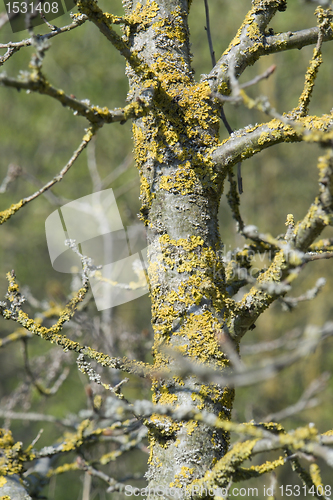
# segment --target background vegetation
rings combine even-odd
[[[113,187],[124,224],[136,223],[139,206],[139,180],[132,158],[131,124],[105,126],[63,180],[52,189],[52,194],[39,198],[17,213],[1,229],[0,266],[0,299],[7,293],[6,272],[14,269],[25,294],[40,302],[38,309],[47,308],[46,303],[62,306],[76,285],[75,277],[53,271],[49,257],[45,237],[45,220],[58,206],[92,192],[92,181],[88,164],[95,159],[100,176],[110,180],[103,187]],[[23,171],[0,197],[0,211],[30,194],[49,180],[65,165],[82,138],[85,121],[45,96],[21,92],[3,87],[0,91],[0,185],[10,165],[15,165]],[[317,191],[316,161],[320,151],[318,145],[301,143],[290,145],[282,144],[265,151],[244,163],[242,206],[245,222],[259,227],[261,232],[283,233],[286,213],[291,213],[299,220]],[[52,84],[81,99],[89,99],[92,103],[111,108],[124,104],[128,86],[122,58],[90,22],[80,28],[53,39],[44,64],[44,72]],[[91,407],[86,377],[78,373],[72,353],[61,353],[61,363],[70,367],[70,373],[56,395],[49,398],[32,389],[24,362],[23,347],[15,343],[0,349],[0,409],[51,414],[62,418]],[[91,301],[68,326],[68,335],[104,351],[149,361],[152,336],[148,295],[111,310],[109,331],[96,335],[96,325],[102,315]],[[309,363],[306,359],[273,379],[256,386],[237,389],[234,420],[241,422],[252,418],[258,421],[298,400],[311,381],[330,368],[332,360],[332,338],[319,347]],[[333,318],[332,296],[333,275],[331,262],[319,261],[308,265],[295,287],[294,296],[313,286],[321,275],[326,277],[325,292],[313,301],[301,303],[293,313],[283,311],[278,302],[259,319],[247,342],[253,344],[278,338],[286,332],[310,324],[321,325]],[[280,113],[295,107],[303,85],[305,71],[312,53],[312,46],[263,58],[258,64],[262,72],[272,64],[278,66],[274,74],[249,91],[252,95],[265,94]],[[220,55],[234,35],[250,5],[250,0],[209,0],[215,54]],[[211,63],[206,37],[203,0],[194,0],[190,16],[193,59],[197,77],[210,71]],[[333,43],[326,43],[323,48],[324,63],[319,73],[309,113],[319,115],[333,108],[332,66],[325,63],[333,60]],[[320,432],[330,428],[333,409],[332,380],[318,397],[325,404],[302,411],[283,422],[288,430],[313,420]],[[306,28],[315,25],[314,4],[292,0],[285,13],[277,13],[271,25],[276,32]],[[50,500],[82,498],[84,472],[77,472],[53,478],[45,493]],[[144,450],[137,450],[105,469],[111,475],[144,474],[148,456]],[[29,361],[40,377],[47,379],[51,347],[38,337],[28,341]],[[223,198],[220,213],[220,229],[226,249],[243,244]],[[264,120],[258,112],[225,104],[225,111],[232,128],[237,129]],[[0,426],[10,425],[16,440],[21,440],[26,447],[37,435],[42,423],[5,419]],[[16,76],[19,70],[27,70],[33,47],[17,52],[6,65],[7,75]],[[124,390],[127,397],[150,397],[150,388],[133,379]],[[39,447],[55,441],[61,432],[56,425],[43,423],[44,432],[39,441]],[[103,484],[94,479],[91,499],[124,498],[119,494],[106,495]],[[7,23],[0,32],[1,43],[21,40],[27,33],[13,33]],[[122,13],[121,0],[99,2],[101,7],[118,14]],[[277,473],[280,484],[293,484],[294,480],[287,465]],[[13,324],[0,319],[0,336],[4,337],[13,331]],[[258,73],[257,65],[255,71],[247,70],[240,81],[246,81]],[[58,26],[71,22],[68,13],[55,21]],[[324,466],[323,483],[329,485],[330,475]],[[27,307],[35,311],[32,299]],[[228,134],[221,126],[221,136]],[[254,362],[267,353],[252,358]]]

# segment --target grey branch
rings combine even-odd
[[[44,193],[52,187],[58,182],[60,182],[72,166],[78,157],[85,148],[93,136],[96,132],[95,127],[89,128],[77,150],[73,154],[69,161],[61,171],[50,181],[46,184],[40,189],[28,197],[24,198],[18,203],[16,205],[12,205],[9,210],[0,213],[0,225],[10,218],[11,216],[23,206],[35,199]]]
[[[113,491],[123,492],[125,488],[125,484],[119,482],[115,479],[109,476],[103,472],[98,470],[87,463],[82,457],[77,457],[77,463],[79,468],[87,472],[92,476],[97,477],[105,482],[110,486],[107,490],[108,493],[115,492]]]
[[[285,309],[286,310],[290,310],[298,305],[299,302],[308,301],[313,300],[318,294],[322,289],[326,283],[326,280],[323,278],[319,278],[316,283],[314,287],[305,292],[305,293],[298,297],[283,297],[280,299]]]
[[[88,19],[86,15],[81,14],[79,15],[71,15],[73,19],[72,23],[52,31],[44,35],[37,35],[38,40],[43,41],[50,39],[57,35],[70,31],[75,28],[83,24]],[[0,57],[0,66],[4,64],[12,55],[22,48],[30,46],[34,44],[33,37],[17,42],[0,43],[0,49],[7,48],[5,55]],[[0,29],[1,27],[1,20],[0,22]]]
[[[253,344],[241,344],[241,355],[255,355],[260,353],[271,352],[278,349],[282,348],[289,349],[294,349],[299,341],[300,336],[303,335],[303,331],[299,328],[292,330],[274,340],[269,341],[265,342],[257,342]]]
[[[289,417],[298,413],[305,409],[314,407],[318,405],[319,401],[317,397],[315,397],[318,393],[323,391],[327,386],[328,381],[330,377],[330,373],[324,372],[321,376],[314,380],[310,384],[303,393],[300,398],[296,403],[285,408],[277,412],[267,415],[263,420],[267,422],[272,421],[280,421],[285,418]]]
[[[8,498],[18,500],[32,500],[31,496],[29,495],[27,491],[21,483],[19,478],[16,474],[11,476],[6,476],[6,483],[0,487],[0,498]]]
[[[333,335],[333,322],[328,322],[321,328],[313,326],[307,327],[302,338],[296,344],[291,353],[283,354],[272,359],[249,367],[240,362],[235,361],[233,369],[225,369],[223,373],[203,365],[194,362],[187,358],[181,356],[176,352],[172,351],[172,358],[176,360],[175,368],[171,370],[172,374],[183,378],[194,375],[203,383],[214,383],[229,387],[237,387],[253,385],[265,381],[276,376],[279,372],[295,363],[315,350],[321,341]],[[166,372],[162,370],[155,372],[154,377],[159,378],[166,378],[170,375],[170,371]]]
[[[98,6],[96,2],[91,8],[92,4],[87,0],[78,0],[76,3],[81,13],[87,15],[90,21],[94,23],[100,31],[113,45],[120,53],[123,56],[131,63],[137,62],[136,58],[128,46],[121,37],[121,36],[116,33],[111,26],[110,15],[106,16],[103,12]],[[119,18],[115,16],[113,17],[117,19],[117,24],[119,24]],[[121,21],[125,22],[125,18]]]
[[[299,142],[303,140],[305,136],[310,135],[312,131],[317,130],[323,132],[328,132],[333,125],[333,115],[323,115],[321,119],[317,117],[313,116],[308,117],[308,122],[300,120],[296,124],[300,126],[287,125],[276,119],[274,119],[266,123],[254,126],[250,125],[235,132],[218,147],[211,152],[212,158],[218,169],[222,169],[233,166],[244,159],[249,158],[269,147],[282,142]]]
[[[266,29],[271,19],[279,9],[278,2],[271,2],[265,2],[264,7],[261,2],[256,3],[252,8],[236,36],[208,76],[210,83],[211,91],[218,91],[222,84],[226,84],[229,88],[229,79],[228,70],[231,60],[235,58],[236,63],[235,70],[238,78],[247,67],[253,64],[262,56],[303,47],[317,43],[321,28],[315,27],[298,31],[290,31],[278,34],[267,34]],[[322,41],[328,41],[333,40],[333,32],[332,28],[329,24],[327,29],[323,34]],[[251,34],[252,23],[255,23],[259,27],[260,34]],[[283,2],[279,2],[283,8]]]
[[[37,413],[19,412],[9,411],[0,409],[0,417],[12,420],[23,420],[35,422],[39,421],[42,422],[48,422],[52,423],[59,424],[66,427],[75,428],[76,422],[70,419],[61,419],[57,418],[52,415],[41,414]]]
[[[106,123],[120,122],[123,123],[132,118],[137,118],[144,115],[147,110],[144,97],[139,99],[140,104],[136,102],[128,105],[123,108],[116,108],[110,111],[108,108],[91,105],[88,100],[79,100],[72,96],[68,96],[61,90],[54,87],[47,82],[43,77],[39,76],[23,75],[22,79],[17,79],[9,77],[3,72],[0,76],[0,84],[9,87],[31,91],[50,96],[58,101],[64,106],[73,110],[74,114],[85,117],[89,122],[100,126]]]

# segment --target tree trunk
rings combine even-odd
[[[193,78],[187,22],[188,4],[186,0],[162,0],[157,3],[148,1],[146,5],[135,2],[127,7],[132,26],[126,30],[133,51],[145,62],[139,67],[128,67],[131,97],[138,100],[147,95],[153,100],[150,110],[146,116],[135,121],[133,128],[136,160],[141,180],[141,217],[147,228],[149,251],[149,276],[154,336],[155,369],[172,366],[172,350],[202,364],[212,364],[221,370],[228,364],[228,360],[221,350],[217,335],[222,329],[228,304],[223,267],[218,258],[221,247],[218,224],[218,209],[225,175],[222,170],[216,172],[209,153],[218,143],[219,123],[218,111],[211,100],[208,82],[196,83]],[[148,498],[155,499],[154,488],[158,487],[167,495],[168,488],[185,488],[194,478],[199,478],[225,454],[228,444],[226,433],[192,421],[176,423],[167,417],[154,416],[149,424],[151,453],[147,475],[151,492]],[[224,387],[200,384],[193,376],[154,380],[154,398],[155,403],[191,406],[199,410],[205,409],[223,418],[230,419],[234,391]],[[182,498],[189,498],[189,492],[183,491]]]

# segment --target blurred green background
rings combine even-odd
[[[52,269],[45,238],[45,219],[60,205],[91,193],[93,187],[88,165],[89,158],[95,159],[102,180],[114,171],[121,172],[106,187],[113,188],[124,225],[136,224],[139,207],[139,179],[132,157],[131,123],[115,123],[104,127],[61,182],[52,189],[55,197],[42,196],[22,209],[1,227],[0,266],[0,301],[4,297],[7,287],[5,273],[13,269],[22,288],[40,302],[39,310],[48,302],[62,306],[75,284],[71,275],[59,273]],[[0,92],[0,185],[10,164],[20,167],[23,172],[0,196],[0,211],[33,193],[61,170],[80,143],[87,123],[48,97],[1,87]],[[282,144],[266,150],[242,165],[244,192],[241,198],[244,221],[276,236],[284,232],[287,213],[293,213],[296,221],[303,217],[318,190],[316,164],[322,150],[314,144]],[[51,84],[80,99],[88,99],[94,104],[111,108],[124,105],[128,88],[124,61],[92,23],[85,23],[82,27],[53,38],[44,62],[43,71]],[[0,409],[46,413],[62,418],[90,406],[85,390],[88,378],[78,373],[73,354],[64,353],[61,361],[70,367],[70,374],[55,396],[47,399],[28,387],[21,343],[0,349]],[[104,320],[92,301],[81,315],[81,324],[68,324],[66,333],[79,341],[116,355],[126,355],[149,362],[152,337],[149,298],[145,296],[104,313],[104,319],[109,321],[109,328],[100,335],[91,334],[98,331],[96,322]],[[327,340],[313,355],[265,383],[237,390],[233,420],[242,422],[253,418],[257,421],[296,402],[312,380],[331,367],[333,358],[331,350],[332,340]],[[276,339],[288,331],[309,324],[322,325],[333,318],[332,301],[333,280],[332,265],[330,260],[309,263],[295,284],[292,296],[296,296],[313,287],[319,277],[324,276],[327,281],[323,291],[314,301],[301,303],[293,313],[284,312],[278,302],[257,321],[255,330],[248,333],[244,343],[254,343]],[[241,76],[241,81],[247,81],[276,63],[277,69],[273,75],[249,90],[251,96],[266,95],[280,114],[296,106],[303,86],[304,76],[313,48],[306,48],[263,58]],[[216,57],[221,54],[235,34],[251,4],[249,0],[209,0],[212,34]],[[194,0],[189,18],[194,66],[197,79],[212,68],[206,37],[203,0]],[[311,114],[329,113],[333,106],[332,78],[333,42],[324,44],[323,59],[310,108]],[[313,2],[289,1],[287,11],[276,15],[270,26],[277,32],[306,28],[316,25]],[[332,381],[320,396],[321,406],[306,410],[281,422],[289,429],[313,421],[322,433],[332,427]],[[82,499],[84,472],[75,472],[52,479],[44,494],[50,499]],[[51,424],[12,421],[10,425],[16,439],[28,446],[41,428],[45,428],[37,447],[54,443],[63,430]],[[149,455],[138,450],[105,468],[111,476],[122,477],[132,472],[144,473]],[[220,231],[226,250],[245,244],[237,232],[224,195],[220,211]],[[233,129],[268,120],[265,115],[226,103],[225,113]],[[28,347],[31,364],[37,363],[40,376],[47,371],[51,347],[48,343],[36,338],[29,341]],[[27,70],[34,48],[23,48],[3,66],[9,76],[16,76],[20,70]],[[150,398],[150,387],[132,377],[124,392],[128,398]],[[279,484],[300,484],[300,480],[287,464],[276,472]],[[106,494],[104,484],[93,478],[91,499],[126,498],[116,493]],[[29,37],[27,32],[13,34],[8,23],[0,30],[1,44]],[[101,7],[115,14],[122,14],[121,1],[101,2]],[[263,498],[263,485],[269,486],[270,477],[235,486],[258,486],[259,498]],[[0,336],[4,337],[17,329],[15,324],[0,319]],[[330,484],[331,472],[321,462],[324,484]],[[68,24],[71,18],[68,13],[54,21],[57,26]],[[116,380],[116,375],[103,371],[104,379]],[[249,363],[258,361],[258,357],[244,359]],[[27,304],[27,311],[35,313],[32,304]],[[221,139],[228,136],[221,125]],[[323,236],[333,237],[331,227]]]

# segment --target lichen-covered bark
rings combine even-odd
[[[127,38],[141,63],[138,67],[128,66],[130,94],[133,99],[146,94],[152,96],[151,110],[146,116],[135,121],[133,128],[136,160],[141,180],[141,217],[147,228],[149,248],[149,276],[154,334],[154,352],[156,369],[172,365],[172,349],[200,363],[213,364],[221,371],[228,363],[216,336],[221,329],[226,315],[230,313],[233,302],[229,299],[225,288],[223,267],[218,262],[217,253],[221,247],[217,215],[225,172],[221,169],[217,171],[208,153],[218,145],[218,114],[210,97],[208,82],[196,83],[193,78],[190,56],[187,20],[188,10],[187,0],[167,0],[156,2],[148,0],[144,6],[136,1],[127,8],[131,26],[126,29]],[[196,422],[174,422],[167,417],[155,416],[149,420],[151,450],[148,475],[150,488],[185,488],[194,478],[199,478],[225,454],[228,442],[226,434],[222,431],[210,428]],[[164,404],[177,405],[191,405],[200,410],[204,408],[226,419],[230,417],[234,391],[223,387],[201,384],[192,377],[182,379],[170,376],[167,380],[155,379],[153,401]]]
[[[0,213],[0,224],[62,179],[102,124],[132,119],[136,161],[141,181],[141,217],[147,229],[149,246],[149,277],[154,335],[154,366],[137,361],[112,357],[70,339],[62,333],[64,323],[69,321],[86,295],[90,267],[84,257],[83,286],[62,310],[52,307],[52,315],[58,316],[56,323],[46,329],[39,317],[33,320],[21,308],[24,301],[13,272],[8,274],[7,302],[0,302],[0,316],[16,322],[32,334],[79,354],[77,364],[81,371],[122,398],[119,383],[114,389],[104,383],[85,358],[89,358],[104,366],[153,379],[153,401],[159,405],[138,401],[132,406],[126,402],[118,408],[135,410],[149,429],[151,451],[147,476],[150,500],[175,497],[194,500],[210,497],[209,490],[269,472],[285,463],[284,457],[248,468],[239,467],[256,453],[282,448],[300,472],[294,454],[301,452],[323,458],[332,466],[331,431],[322,437],[312,425],[287,433],[276,423],[239,425],[230,422],[234,391],[221,385],[201,383],[193,374],[200,372],[216,381],[238,385],[236,380],[259,380],[254,370],[241,367],[231,343],[235,346],[272,302],[283,296],[304,265],[312,260],[332,257],[332,238],[315,241],[327,225],[333,225],[333,193],[332,112],[322,116],[309,116],[308,110],[321,60],[321,42],[333,39],[333,11],[317,7],[318,28],[275,34],[267,26],[277,10],[285,10],[286,0],[252,0],[252,5],[236,35],[209,75],[203,75],[199,83],[193,79],[187,21],[190,0],[122,0],[126,15],[121,17],[102,11],[95,0],[77,0],[79,12],[72,24],[47,34],[16,43],[2,44],[8,49],[2,63],[23,46],[33,45],[38,53],[31,60],[30,73],[25,72],[17,79],[0,74],[0,83],[6,86],[47,95],[86,119],[90,124],[79,147],[59,174],[35,193]],[[319,160],[319,193],[303,218],[296,225],[292,214],[286,214],[287,230],[283,238],[260,234],[254,226],[246,226],[241,218],[239,198],[231,172],[232,166],[277,143],[297,141],[316,142],[329,149]],[[42,73],[42,65],[47,39],[84,23],[89,18],[126,60],[130,88],[128,105],[113,110],[90,105],[52,86]],[[95,469],[81,457],[83,447],[116,429],[128,434],[120,448],[104,454],[95,462],[104,465],[140,443],[145,433],[135,439],[129,432],[128,421],[116,422],[107,429],[94,428],[95,419],[81,421],[75,433],[65,435],[60,445],[44,448],[39,452],[15,442],[9,431],[0,432],[0,446],[3,450],[0,471],[0,494],[29,499],[24,487],[34,496],[46,477],[81,468],[89,473]],[[296,108],[281,116],[263,99],[251,99],[237,81],[241,73],[263,55],[313,44],[317,44],[305,76],[305,83]],[[242,100],[247,107],[260,109],[273,117],[270,121],[235,132],[220,144],[218,139],[220,110],[216,100],[225,101],[227,94]],[[230,253],[223,263],[220,257],[221,246],[217,218],[219,201],[227,171],[230,184],[229,205],[242,235],[252,240],[251,244]],[[276,371],[307,354],[332,330],[331,325],[312,331],[310,347],[301,346],[298,352],[269,363],[261,373]],[[80,461],[59,466],[50,473],[50,457],[80,450]],[[252,273],[251,257],[269,251],[271,262],[267,269]],[[309,490],[321,484],[318,468],[300,476]],[[240,442],[227,452],[229,430],[250,435],[253,439]],[[22,478],[25,464],[46,457],[43,467],[37,461],[23,487],[15,478]],[[247,281],[254,284],[238,303],[231,298]],[[225,350],[235,362],[235,374],[214,377],[230,365]],[[3,339],[2,345],[28,337],[17,331]],[[123,491],[123,484],[104,476],[112,491]],[[40,392],[51,395],[51,390],[32,380]],[[113,24],[125,27],[123,37],[113,28]],[[179,366],[186,357],[185,369],[181,378]],[[246,271],[244,280],[236,273]],[[49,309],[42,318],[52,317]],[[296,304],[301,298],[290,298]]]

